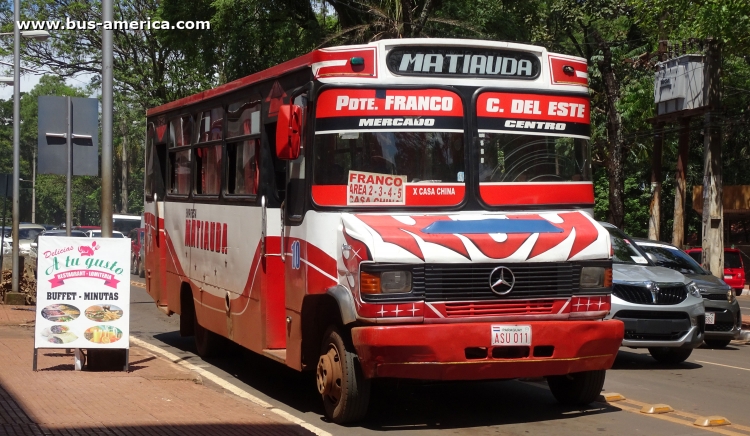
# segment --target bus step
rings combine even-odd
[[[286,349],[264,349],[263,354],[281,363],[285,363],[286,357]]]
[[[170,316],[175,312],[173,312],[170,310],[169,310],[168,306],[164,305],[157,305],[157,308],[161,311],[168,316]]]

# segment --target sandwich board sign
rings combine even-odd
[[[34,363],[36,369],[37,348],[94,349],[129,349],[130,283],[130,240],[126,238],[78,238],[47,236],[40,236],[38,241],[37,292]]]

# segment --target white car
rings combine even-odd
[[[654,359],[660,362],[674,364],[682,362],[689,357],[693,349],[701,345],[704,339],[705,325],[705,311],[703,299],[699,289],[692,280],[677,271],[655,265],[631,238],[610,224],[600,223],[609,231],[613,250],[613,286],[609,318],[621,320],[625,325],[625,333],[622,345],[631,348],[647,348]]]
[[[4,238],[3,242],[2,243],[2,252],[3,256],[10,255],[12,250],[11,239],[9,238]]]
[[[102,237],[102,233],[101,230],[91,230],[87,232],[86,231],[87,236],[97,238]],[[118,231],[112,231],[112,238],[125,238],[124,234]]]

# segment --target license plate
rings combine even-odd
[[[705,315],[705,324],[710,325],[716,324],[715,323],[715,313],[711,312],[707,312]]]
[[[724,275],[724,279],[732,279],[732,275]]]
[[[531,345],[532,333],[530,325],[493,325],[491,328],[491,346],[500,346]]]

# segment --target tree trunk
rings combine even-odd
[[[651,184],[652,196],[650,204],[650,213],[648,235],[648,239],[655,240],[660,240],[660,223],[661,217],[660,213],[662,180],[661,170],[662,164],[662,151],[665,138],[664,123],[659,121],[655,126],[654,144],[652,154],[652,163]]]
[[[612,53],[608,43],[603,40],[597,29],[591,29],[591,35],[603,54],[603,59],[598,62],[599,68],[602,75],[607,104],[608,161],[606,167],[609,180],[609,209],[607,221],[621,229],[624,223],[624,178],[623,155],[623,138],[621,117],[617,109],[617,104],[619,100],[619,84],[612,65]]]

